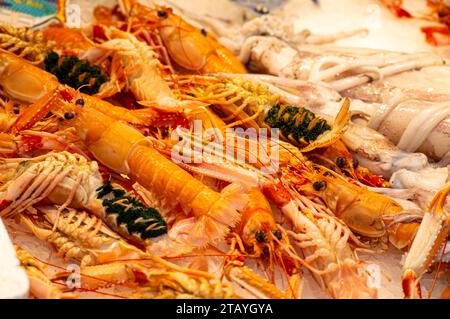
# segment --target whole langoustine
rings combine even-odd
[[[127,16],[132,26],[134,20],[137,25],[143,26],[150,32],[157,30],[172,60],[183,69],[190,71],[194,71],[202,74],[223,72],[224,73],[247,73],[246,69],[233,53],[219,42],[212,34],[191,25],[179,16],[173,13],[172,9],[160,6],[150,7],[145,6],[133,0],[119,1],[123,13]]]
[[[14,123],[10,128],[13,133],[30,128],[39,119],[44,118],[60,96],[54,92],[60,84],[55,76],[33,65],[27,61],[15,55],[0,49],[0,84],[5,94],[12,99],[22,102],[34,105],[33,112],[22,112]],[[150,125],[156,118],[158,113],[152,109],[134,110],[128,110],[124,108],[116,106],[92,96],[80,93],[78,103],[84,103],[105,113],[115,119],[122,120],[134,125]]]
[[[150,104],[151,106],[170,109],[179,106],[188,106],[177,99],[168,84],[163,77],[165,72],[156,52],[148,45],[144,42],[138,40],[133,34],[119,30],[113,27],[104,27],[104,31],[107,35],[109,40],[84,51],[83,56],[89,60],[93,61],[98,60],[103,60],[108,56],[112,56],[111,75],[111,80],[104,86],[99,94],[100,97],[107,97],[121,91],[130,91],[141,105],[146,105]]]
[[[325,147],[336,142],[345,131],[350,118],[349,108],[350,104],[348,100],[344,101],[340,110],[335,119],[334,123],[330,123],[325,119],[318,116],[306,108],[282,102],[279,95],[271,92],[267,86],[256,81],[244,79],[238,76],[224,75],[219,76],[192,76],[181,77],[181,79],[187,78],[192,81],[192,85],[187,85],[181,90],[183,98],[211,104],[218,112],[228,115],[224,120],[229,122],[225,128],[237,126],[247,126],[255,128],[274,128],[279,129],[280,135],[283,139],[301,148],[302,152],[306,152]]]
[[[421,217],[421,213],[414,211],[409,211],[395,201],[388,197],[370,190],[365,187],[351,183],[341,176],[323,167],[316,165],[313,170],[303,168],[299,165],[293,165],[292,171],[284,170],[286,178],[292,182],[296,190],[307,195],[312,195],[321,198],[327,206],[338,218],[342,219],[349,228],[356,233],[369,238],[377,238],[388,237],[392,244],[399,249],[403,249],[411,243],[419,225],[420,224],[414,220]],[[401,222],[406,218],[407,222]]]
[[[168,160],[156,150],[147,144],[144,136],[137,130],[118,121],[114,121],[110,118],[92,108],[75,108],[76,115],[70,124],[77,128],[80,136],[85,142],[90,150],[98,160],[118,173],[126,174],[146,188],[163,197],[167,202],[177,201],[185,212],[191,212],[196,219],[195,225],[188,237],[192,244],[200,246],[224,236],[228,232],[228,227],[236,223],[238,216],[236,209],[239,203],[239,186],[230,193],[217,193],[209,188],[172,162]]]

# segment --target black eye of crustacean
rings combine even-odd
[[[85,103],[84,99],[80,98],[76,100],[75,103],[78,107],[82,108],[85,104]]]
[[[282,238],[282,234],[279,230],[275,230],[274,232],[273,230],[273,234],[275,237],[276,238],[279,240],[283,239]]]
[[[336,164],[339,168],[343,168],[347,166],[347,162],[345,158],[341,157],[338,157],[336,160]]]
[[[318,181],[313,184],[313,188],[317,191],[321,191],[325,189],[327,187],[327,183],[324,181]]]
[[[265,231],[256,231],[255,234],[255,239],[260,243],[262,243],[266,241],[266,235]]]
[[[64,114],[64,118],[67,120],[70,120],[74,118],[75,116],[76,115],[72,112],[69,112]]]
[[[168,13],[164,10],[158,10],[157,13],[158,17],[165,19],[168,17]]]

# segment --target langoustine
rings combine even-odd
[[[122,287],[121,293],[105,293],[108,297],[125,298],[233,298],[238,297],[229,284],[221,283],[219,278],[204,272],[181,267],[157,257],[150,256],[127,244],[119,239],[118,243],[134,250],[135,255],[117,255],[121,251],[117,249],[104,250],[96,249],[89,250],[95,254],[104,254],[105,259],[92,265],[82,265],[77,273],[63,271],[51,276],[45,272],[43,263],[21,248],[17,247],[17,254],[27,273],[31,286],[31,294],[38,298],[76,298],[86,291],[102,295],[101,289],[116,287]],[[79,281],[69,285],[68,282],[73,280],[74,275],[79,277]],[[58,267],[48,263],[47,267]],[[120,260],[121,256],[125,260]]]
[[[332,124],[307,109],[296,105],[292,105],[281,100],[280,96],[269,91],[266,85],[237,77],[232,78],[210,77],[186,77],[193,82],[180,88],[182,98],[196,101],[210,103],[212,108],[216,109],[218,113],[227,115],[224,119],[228,124],[220,129],[228,128],[236,126],[247,126],[255,128],[261,127],[279,129],[282,138],[299,147],[304,152],[330,145],[337,141],[346,129],[350,117],[348,101],[344,101],[340,110]]]
[[[286,230],[280,225],[276,223],[271,207],[264,195],[258,188],[251,188],[248,192],[248,201],[242,212],[241,220],[235,231],[232,235],[229,256],[225,259],[224,273],[227,278],[233,282],[237,282],[258,298],[298,298],[301,294],[301,285],[302,275],[298,261],[291,256],[297,256],[295,249],[291,245]],[[258,258],[269,265],[269,270],[271,273],[271,282],[265,281],[255,274],[250,268],[245,265],[246,252],[250,253],[250,258]],[[287,278],[288,286],[285,292],[281,292],[274,284],[274,265],[282,268]]]
[[[167,7],[157,5],[147,6],[135,1],[125,0],[127,1],[119,1],[121,12],[126,17],[125,21],[119,22],[119,25],[125,25],[129,30],[143,41],[150,45],[155,45],[164,46],[161,54],[167,62],[168,56],[174,62],[176,66],[182,70],[193,72],[205,73],[216,72],[239,73],[246,73],[244,66],[239,62],[237,58],[212,35],[207,32],[203,29],[201,30],[190,24],[181,17],[172,12],[174,11]],[[109,21],[102,16],[101,23],[118,25],[112,21]]]
[[[9,127],[9,131],[16,133],[27,129],[36,123],[36,119],[41,119],[49,112],[44,106],[48,106],[58,98],[53,92],[60,84],[55,76],[6,51],[0,51],[0,84],[5,94],[12,99],[23,103],[26,105],[34,104],[36,112],[26,115],[22,112],[16,119],[14,124]],[[79,93],[79,103],[83,103],[89,105],[106,113],[116,119],[123,120],[134,125],[148,125],[158,118],[158,113],[152,109],[128,110],[122,107],[116,106],[90,95]],[[28,87],[25,92],[22,87]]]
[[[109,79],[100,86],[96,95],[101,98],[110,97],[120,92],[130,92],[135,96],[136,100],[166,107],[174,106],[178,103],[169,86],[163,78],[166,72],[156,52],[144,42],[138,40],[133,34],[108,26],[94,25],[92,33],[93,40],[88,39],[86,35],[77,40],[83,44],[76,52],[77,56],[82,60],[88,61],[95,65],[102,66],[109,71]],[[51,41],[61,38],[78,38],[81,31],[62,27],[53,29],[46,37]],[[54,48],[65,53],[66,48],[72,48],[71,43],[61,42]],[[54,63],[47,57],[46,61],[50,66],[46,68],[51,71]],[[100,28],[102,37],[98,38],[95,31]],[[57,61],[57,66],[65,62],[63,61]],[[75,88],[71,83],[61,82],[64,84],[68,84]],[[106,64],[109,56],[111,62]]]

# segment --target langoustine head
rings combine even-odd
[[[138,24],[142,24],[149,30],[154,31],[158,31],[171,58],[181,67],[186,70],[195,71],[202,73],[246,73],[246,69],[232,52],[219,43],[215,37],[203,29],[199,29],[190,24],[181,17],[173,13],[171,8],[156,5],[153,7],[146,7],[133,0],[131,1],[120,1],[122,11],[132,20],[136,19]]]
[[[386,232],[385,217],[391,217],[396,215],[403,211],[403,208],[396,202],[382,195],[375,193],[355,184],[351,183],[335,173],[317,165],[314,169],[303,173],[303,176],[297,176],[297,187],[299,191],[317,196],[322,199],[335,215],[343,220],[351,229],[360,234],[369,237],[382,237]]]
[[[273,236],[279,240],[282,240],[282,235],[276,224],[272,211],[269,204],[263,194],[258,189],[254,188],[249,190],[248,194],[249,198],[247,205],[243,210],[239,232],[245,246],[252,250],[255,255],[260,255],[267,251],[268,246],[273,250],[276,247],[271,247],[270,243],[274,244]]]

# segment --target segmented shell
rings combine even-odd
[[[45,55],[50,45],[47,44],[42,33],[28,28],[17,28],[7,25],[0,25],[0,48],[15,54],[33,62],[42,63],[45,57]]]

